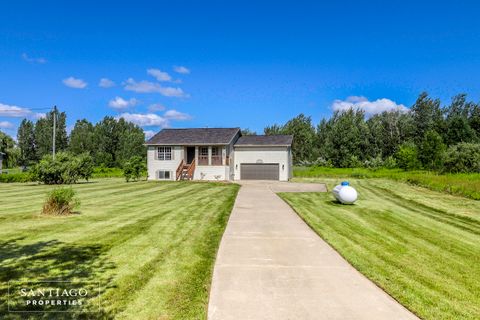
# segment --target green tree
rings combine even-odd
[[[79,156],[75,156],[67,152],[60,152],[55,155],[54,159],[52,155],[47,154],[41,159],[39,163],[34,166],[32,170],[32,177],[34,181],[38,181],[47,184],[68,184],[75,183],[81,178],[88,180],[91,176],[93,172],[93,166],[91,157],[86,154]]]
[[[128,182],[131,180],[137,181],[146,172],[146,168],[145,161],[142,157],[138,156],[134,156],[124,163],[123,168],[123,173],[126,180]]]
[[[113,117],[105,116],[104,119],[96,124],[94,130],[94,142],[97,148],[97,151],[95,157],[95,163],[98,165],[102,165],[108,167],[114,167],[116,164],[116,154],[118,142],[117,121]]]
[[[3,162],[3,166],[6,168],[10,168],[14,167],[18,164],[19,152],[15,145],[15,141],[8,135],[0,131],[0,152],[2,152],[5,154]]]
[[[461,94],[454,97],[450,105],[444,110],[445,116],[445,128],[444,139],[447,145],[455,144],[461,142],[474,142],[478,139],[475,130],[470,126],[469,117],[475,106],[475,104],[466,101],[466,94]]]
[[[428,97],[428,94],[424,92],[418,98],[415,103],[411,108],[414,132],[413,133],[413,138],[416,143],[420,143],[424,136],[427,131],[433,130],[439,132],[444,132],[444,121],[440,104],[440,100],[436,99],[434,100]]]
[[[255,131],[251,130],[248,128],[243,128],[245,129],[241,129],[242,136],[243,135],[245,136],[250,135],[257,135],[257,133]]]
[[[145,140],[145,135],[143,129],[134,124],[130,122],[126,122],[123,118],[119,119],[117,124],[118,138],[118,143],[116,152],[115,157],[116,161],[116,165],[119,166],[124,162],[134,156],[138,156],[142,158],[142,159],[146,158],[146,147],[144,146]]]
[[[308,117],[303,114],[301,114],[296,117],[288,121],[283,127],[282,133],[284,134],[293,135],[292,150],[293,163],[298,163],[301,161],[309,161],[313,160],[318,156],[316,153],[316,134],[315,129],[311,121],[311,117]]]
[[[35,136],[36,144],[37,158],[41,159],[44,155],[52,153],[53,143],[53,121],[54,115],[56,118],[56,133],[55,137],[56,145],[56,151],[62,151],[67,149],[68,145],[68,138],[66,130],[66,116],[65,112],[59,112],[55,106],[53,110],[47,113],[45,117],[38,120],[35,125]]]
[[[264,130],[264,134],[267,135],[273,135],[284,134],[284,127],[280,125],[276,124],[273,124],[273,125],[265,127]]]
[[[94,127],[86,118],[81,120],[77,120],[73,129],[70,134],[69,151],[75,154],[81,154],[86,152],[92,155],[95,155],[96,147],[94,141]]]
[[[418,159],[418,153],[417,148],[413,142],[404,142],[399,148],[395,155],[395,157],[398,167],[405,170],[412,170],[420,168],[420,163]]]
[[[37,160],[37,156],[35,138],[34,129],[35,127],[32,121],[25,119],[23,119],[18,129],[17,134],[18,148],[19,146],[20,151],[19,164],[25,166]]]
[[[471,112],[469,118],[469,124],[471,128],[475,131],[477,138],[480,138],[480,105],[478,104],[473,104],[471,110]]]
[[[320,143],[325,145],[321,149],[321,156],[332,161],[333,165],[337,167],[349,167],[368,159],[369,129],[364,118],[364,112],[360,110],[349,109],[349,110],[340,112],[340,111],[335,112],[331,118],[327,121],[322,123],[318,128],[317,136],[322,140]]]
[[[480,173],[480,144],[466,143],[460,143],[453,146],[449,147],[446,153],[444,165],[444,171],[454,173]]]
[[[429,169],[440,169],[443,164],[445,150],[446,148],[442,140],[442,137],[435,130],[431,130],[426,132],[424,137],[419,145],[418,152],[418,157],[424,168]]]

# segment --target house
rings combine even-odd
[[[292,159],[291,146],[293,137],[289,135],[268,135],[242,136],[240,128],[191,128],[189,129],[163,129],[146,142],[147,153],[148,176],[150,180],[251,180],[273,180],[288,181],[292,176]]]
[[[5,155],[5,153],[0,152],[0,173],[2,173],[2,166],[3,158]]]

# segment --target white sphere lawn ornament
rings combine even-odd
[[[352,204],[356,201],[358,196],[357,192],[354,188],[350,186],[348,181],[343,181],[341,184],[336,186],[332,191],[333,194],[336,199],[343,204]]]

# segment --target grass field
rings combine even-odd
[[[476,200],[480,200],[480,174],[439,174],[434,172],[422,171],[406,171],[399,169],[383,169],[373,170],[365,168],[337,168],[315,167],[294,167],[294,177],[312,178],[317,177],[346,178],[385,178],[425,187],[434,190],[467,197]]]
[[[100,302],[100,308],[86,318],[117,319],[205,319],[209,289],[215,255],[238,189],[235,184],[176,182],[146,182],[126,183],[121,179],[101,179],[90,183],[74,185],[81,203],[78,214],[64,217],[43,216],[39,214],[46,192],[53,187],[33,184],[0,184],[0,318],[23,319],[21,314],[7,314],[6,293],[8,281],[25,280],[76,280],[100,282],[100,290],[95,302]],[[45,319],[62,315],[44,314]]]
[[[350,179],[351,184],[359,190],[359,200],[351,206],[337,204],[330,193],[285,193],[280,196],[324,239],[329,243],[358,270],[376,283],[397,300],[424,319],[480,319],[480,202],[456,196],[449,195],[395,181],[382,179]],[[340,179],[301,179],[327,182],[330,190]]]

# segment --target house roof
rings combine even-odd
[[[235,136],[240,130],[239,128],[190,128],[188,129],[163,129],[146,142],[146,145],[225,145],[230,143]]]
[[[293,135],[246,135],[239,138],[235,144],[235,146],[291,146],[293,138]]]

